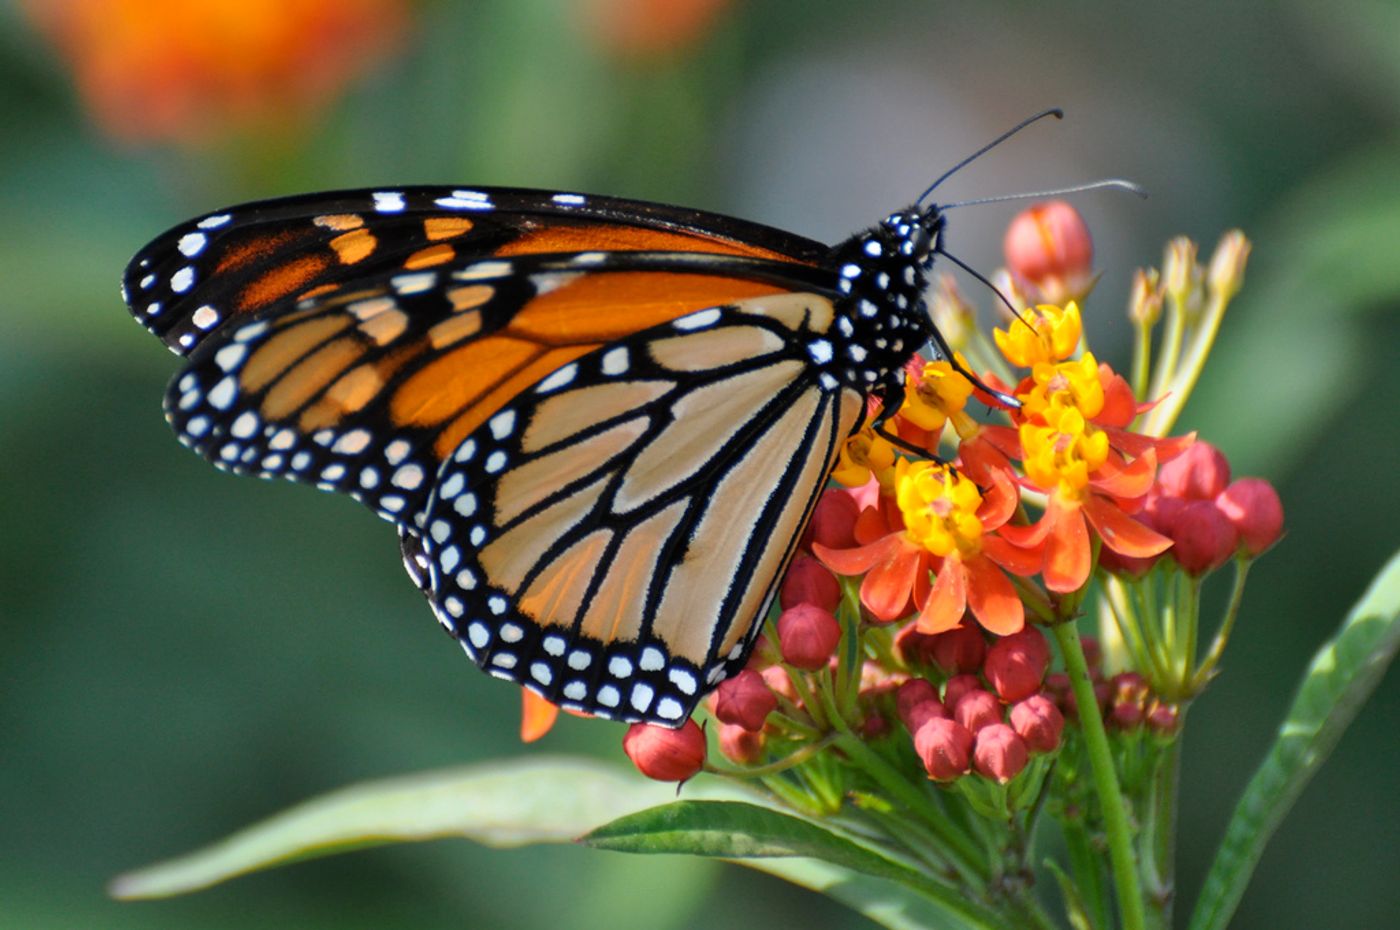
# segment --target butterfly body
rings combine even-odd
[[[905,361],[935,333],[921,298],[944,224],[936,208],[909,208],[834,247],[728,217],[632,201],[523,190],[418,188],[330,193],[230,208],[175,228],[138,253],[122,283],[135,317],[188,362],[167,393],[166,413],[182,441],[226,471],[293,479],[350,495],[399,527],[404,564],[444,626],[481,667],[561,703],[603,716],[678,725],[712,686],[742,667],[843,440],[864,421],[869,398],[897,398]]]

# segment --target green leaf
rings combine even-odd
[[[1225,930],[1269,838],[1377,684],[1400,644],[1400,553],[1390,560],[1352,611],[1337,635],[1316,654],[1271,750],[1251,780],[1233,814],[1193,914],[1189,930]]]
[[[948,911],[899,885],[855,872],[827,862],[804,858],[765,858],[737,860],[738,864],[770,874],[838,901],[877,924],[892,930],[926,930],[933,927],[950,928]],[[982,923],[964,921],[950,926],[983,927]],[[1005,922],[989,925],[1000,930]]]
[[[807,820],[758,805],[729,801],[679,801],[622,817],[584,836],[581,842],[590,847],[637,853],[679,853],[741,860],[801,857],[877,879],[885,879],[922,896],[961,921],[961,926],[992,929],[1005,925],[996,914],[968,900],[960,891],[936,882],[915,869],[845,835],[840,834]],[[855,906],[907,917],[915,905],[902,899],[894,885],[880,895],[870,883],[845,887]],[[791,869],[792,875],[817,876],[834,887],[838,885],[837,873]],[[921,926],[904,922],[886,926]]]
[[[237,876],[291,861],[334,854],[368,846],[460,836],[493,847],[569,842],[595,826],[674,797],[674,786],[651,782],[615,766],[584,759],[534,757],[405,776],[351,786],[308,801],[192,853],[114,879],[109,890],[115,897],[127,899],[165,897],[200,889]]]

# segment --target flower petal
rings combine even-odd
[[[982,553],[1003,568],[1019,576],[1028,577],[1040,571],[1043,560],[1043,552],[1041,547],[1027,548],[1015,545],[998,535],[989,535],[982,540]]]
[[[978,556],[964,562],[968,583],[968,605],[982,627],[992,633],[1003,636],[1018,632],[1024,627],[1024,606],[1011,583],[1002,572],[989,558]]]
[[[556,705],[527,688],[522,688],[522,716],[520,734],[522,742],[533,742],[544,736],[552,727],[557,717],[559,709]]]
[[[917,621],[917,628],[922,633],[935,634],[958,627],[967,605],[967,589],[965,567],[958,556],[954,554],[945,559]]]
[[[1130,500],[1142,497],[1150,490],[1156,475],[1157,458],[1153,449],[1147,449],[1139,456],[1126,464],[1118,455],[1111,455],[1108,460],[1095,471],[1090,481],[1094,489],[1110,496]]]
[[[1158,533],[1124,513],[1110,502],[1091,495],[1083,503],[1084,513],[1107,547],[1122,555],[1143,558],[1151,557],[1161,553],[1171,546],[1172,540]]]
[[[863,574],[898,550],[901,545],[898,533],[888,533],[875,541],[852,549],[835,549],[813,542],[813,551],[820,561],[838,575],[853,576]]]
[[[1057,495],[1052,495],[1045,519],[1050,521],[1051,529],[1046,542],[1043,576],[1047,589],[1059,593],[1067,593],[1079,589],[1087,581],[1091,566],[1091,548],[1087,525],[1078,503],[1064,501]]]
[[[921,557],[923,550],[904,542],[901,535],[892,536],[899,545],[892,549],[886,558],[873,566],[867,573],[861,585],[860,594],[862,603],[880,621],[889,621],[905,614],[917,574],[926,561]]]

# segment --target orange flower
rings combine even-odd
[[[729,5],[729,0],[593,0],[583,8],[587,13],[589,26],[597,41],[608,50],[621,56],[649,56],[681,48],[697,41],[710,31]]]
[[[81,95],[105,131],[123,141],[173,140],[185,143],[204,141],[225,131],[229,126],[292,117],[325,104],[352,78],[391,50],[402,36],[408,12],[400,0],[54,0],[25,0],[24,7],[32,21],[54,42],[73,68]]]
[[[1040,553],[1015,546],[993,533],[1014,514],[1018,498],[1013,484],[999,471],[988,472],[991,483],[985,491],[944,464],[926,461],[911,463],[901,458],[895,468],[896,497],[905,527],[867,545],[842,551],[814,545],[818,557],[840,575],[865,575],[861,588],[861,601],[878,620],[893,620],[903,614],[911,596],[919,609],[918,630],[931,634],[958,627],[968,609],[982,627],[1001,636],[1019,631],[1024,623],[1024,606],[1003,571],[1029,576],[1040,567]],[[930,570],[937,574],[931,586],[928,580]]]

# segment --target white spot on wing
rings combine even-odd
[[[232,217],[228,214],[219,214],[207,217],[199,222],[197,225],[200,229],[211,229],[219,227],[228,223]]]
[[[374,209],[378,212],[384,213],[401,212],[406,208],[403,194],[399,192],[387,191],[385,192],[373,192]]]
[[[190,232],[180,238],[177,244],[177,249],[184,255],[188,257],[194,257],[202,251],[207,242],[207,238],[202,232]]]
[[[170,286],[171,290],[177,293],[182,293],[186,291],[194,284],[194,268],[188,265],[177,270],[170,278]]]
[[[719,308],[710,308],[692,313],[675,320],[672,325],[677,329],[684,330],[693,330],[710,326],[719,320],[721,315]]]

